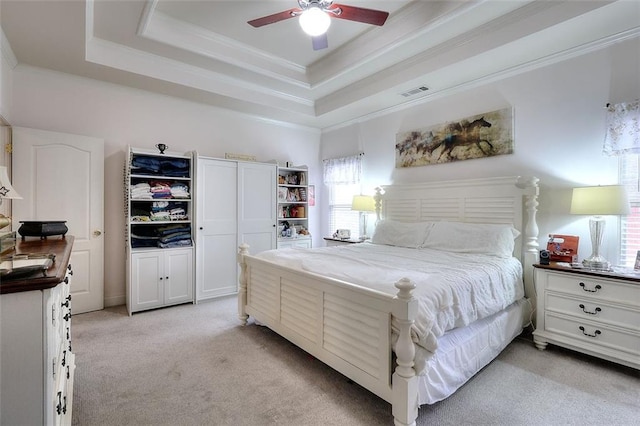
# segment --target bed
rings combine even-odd
[[[238,303],[240,320],[246,325],[250,317],[273,330],[328,365],[390,403],[395,425],[414,425],[420,405],[433,403],[449,396],[504,349],[530,321],[534,295],[532,266],[538,257],[538,230],[536,222],[538,183],[537,178],[500,177],[403,185],[389,185],[377,189],[376,199],[377,225],[371,243],[303,250],[288,249],[268,251],[252,257],[247,245],[241,245],[238,255],[240,270]]]

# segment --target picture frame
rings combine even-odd
[[[300,201],[300,196],[298,188],[293,188],[295,189],[290,189],[288,192],[288,197],[287,201],[296,202]]]
[[[315,206],[315,185],[309,185],[307,189],[307,197],[308,205],[311,206]]]
[[[289,196],[289,193],[288,188],[284,187],[279,187],[278,190],[278,201],[279,201],[283,202],[288,200]]]

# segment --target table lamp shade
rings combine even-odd
[[[13,188],[9,179],[6,166],[0,166],[0,199],[4,198],[9,199],[23,199],[14,188]]]
[[[593,215],[625,215],[630,213],[629,204],[624,187],[620,185],[612,185],[608,186],[601,186],[574,188],[573,191],[570,214]]]
[[[351,210],[355,211],[368,212],[375,212],[375,202],[373,196],[359,195],[355,195],[353,198]]]
[[[8,176],[7,170],[7,166],[0,166],[0,204],[2,204],[2,199],[23,199],[12,186]],[[11,220],[7,217],[0,213],[0,229],[3,229],[11,224]]]

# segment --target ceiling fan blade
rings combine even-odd
[[[328,10],[335,10],[337,7],[343,11],[339,14],[335,14],[331,13],[330,16],[332,17],[354,21],[380,26],[384,24],[389,14],[388,12],[351,6],[340,4],[333,4]]]
[[[313,36],[312,39],[313,50],[319,50],[324,49],[328,47],[328,40],[327,35],[325,32],[324,34],[317,36]]]
[[[247,22],[254,27],[259,27],[270,24],[274,23],[294,17],[295,16],[302,11],[298,8],[293,8],[288,10],[277,13],[259,18]]]

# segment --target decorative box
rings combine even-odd
[[[66,225],[66,221],[20,221],[21,225],[18,232],[23,238],[29,236],[36,236],[45,239],[49,236],[62,235],[63,239],[68,230]]]

